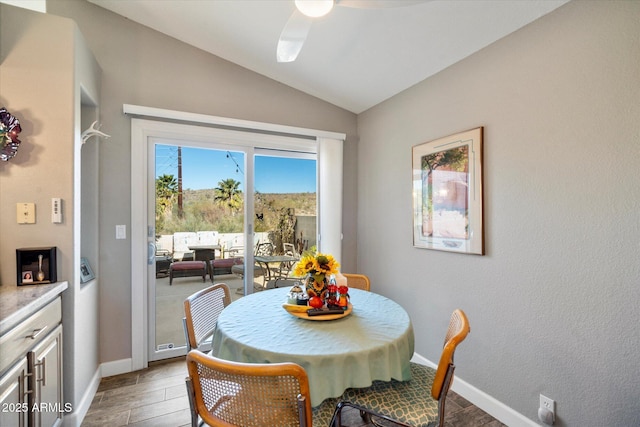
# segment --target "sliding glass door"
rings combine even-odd
[[[220,149],[192,145],[187,141],[180,141],[178,145],[171,141],[158,141],[153,144],[155,164],[155,173],[152,199],[155,206],[154,217],[155,268],[148,281],[150,299],[149,306],[150,320],[149,336],[151,361],[185,353],[186,340],[182,322],[184,314],[183,302],[190,295],[216,282],[224,281],[229,286],[234,297],[244,295],[244,275],[242,270],[232,272],[233,265],[243,266],[245,250],[245,153],[231,147]],[[193,266],[187,261],[197,261]]]
[[[317,229],[317,168],[316,155],[288,151],[256,149],[255,162],[255,187],[254,198],[256,242],[267,243],[272,255],[289,255],[297,257],[305,251],[316,247]],[[268,268],[263,264],[260,271],[262,282],[255,290],[261,290],[273,286],[276,278],[290,276],[293,263],[275,263]]]
[[[316,155],[282,150],[263,149],[247,150],[235,146],[223,147],[157,139],[152,145],[154,164],[154,182],[148,184],[153,190],[150,200],[154,206],[153,222],[154,267],[148,277],[149,301],[149,360],[158,360],[186,353],[186,342],[182,320],[184,313],[183,302],[190,295],[214,283],[225,282],[230,288],[232,301],[248,293],[262,291],[273,285],[273,279],[260,268],[249,268],[246,275],[243,267],[248,264],[247,255],[255,253],[257,245],[268,245],[273,255],[290,254],[295,256],[316,246],[317,186]],[[253,199],[253,232],[248,237],[246,232],[247,198]],[[253,164],[254,194],[247,194],[246,167]],[[274,265],[280,278],[289,275],[291,265]]]
[[[272,241],[274,253],[285,252],[284,244],[294,245],[295,253],[316,247],[340,258],[341,242],[342,135],[310,130],[132,106],[125,106],[125,113],[160,114],[183,123],[132,118],[131,255],[131,321],[132,369],[146,368],[147,362],[186,354],[182,322],[184,298],[197,290],[211,284],[211,273],[215,282],[233,282],[232,298],[236,298],[268,287],[254,261],[254,252],[258,241]],[[202,270],[172,274],[171,263],[190,260],[206,260],[214,268],[205,272],[203,281]]]

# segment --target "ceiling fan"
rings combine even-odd
[[[406,6],[424,2],[429,0],[295,0],[295,4],[296,8],[288,20],[283,29],[280,36],[277,47],[277,62],[294,62],[300,52],[309,32],[314,18],[318,18],[326,15],[332,10],[334,5],[347,7],[368,9]]]

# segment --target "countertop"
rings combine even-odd
[[[0,286],[0,336],[32,314],[43,307],[68,288],[68,282],[64,281],[50,284],[30,285],[17,286],[15,285],[6,285]]]

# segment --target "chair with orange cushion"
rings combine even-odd
[[[335,418],[335,426],[339,427],[342,408],[348,406],[358,409],[366,420],[370,417],[379,418],[391,421],[402,426],[422,427],[443,426],[446,396],[453,379],[455,366],[453,362],[454,354],[457,345],[465,339],[470,330],[468,319],[462,310],[457,309],[452,314],[446,335],[444,346],[437,369],[411,362],[411,380],[407,381],[392,380],[388,382],[376,381],[369,388],[349,389],[345,391],[337,408]]]

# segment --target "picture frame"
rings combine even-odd
[[[21,282],[24,283],[33,283],[33,272],[31,271],[22,271],[21,274]]]
[[[479,127],[411,147],[412,149],[413,201],[413,247],[469,254],[484,255],[483,192],[483,127]]]
[[[84,258],[81,258],[80,267],[80,279],[81,283],[85,283],[95,278],[95,276],[93,272],[87,259],[87,258],[82,257]]]

